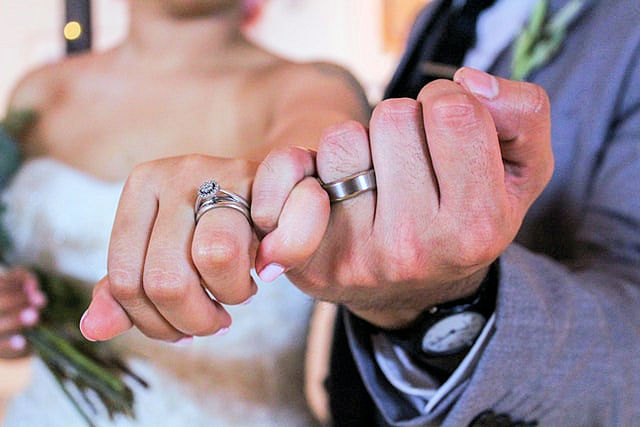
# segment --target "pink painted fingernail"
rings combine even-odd
[[[22,324],[26,326],[31,326],[35,324],[38,320],[39,316],[38,312],[34,309],[32,308],[28,308],[22,311],[21,310],[19,317]]]
[[[9,345],[11,349],[15,351],[19,351],[23,350],[26,346],[27,344],[26,340],[23,336],[19,335],[13,335],[9,340]]]
[[[464,68],[455,76],[454,80],[461,84],[471,92],[481,97],[491,100],[495,99],[499,93],[499,84],[497,79],[493,76],[487,73],[471,68]]]
[[[45,295],[41,292],[40,291],[36,291],[28,296],[30,303],[38,308],[43,307],[46,305],[46,299]]]
[[[186,336],[173,343],[173,345],[180,347],[185,347],[189,345],[194,341],[194,337],[192,336]]]
[[[215,334],[214,332],[213,336],[222,336],[226,334],[229,330],[229,327],[219,329]]]
[[[254,299],[255,295],[253,295],[248,298],[248,299],[241,303],[241,305],[246,305],[250,304],[253,299]]]
[[[24,282],[23,285],[25,292],[29,294],[38,291],[38,286],[35,280],[31,277],[27,277]]]
[[[86,334],[83,329],[83,322],[88,313],[88,308],[83,314],[80,320],[79,325],[80,331],[81,329],[82,334],[85,338],[86,339],[91,342],[95,342],[96,340],[89,338]]]
[[[284,273],[285,269],[283,266],[276,263],[272,263],[265,266],[259,274],[259,277],[265,282],[272,282],[277,279],[280,275]]]

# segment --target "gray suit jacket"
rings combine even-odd
[[[556,165],[552,181],[530,210],[516,241],[500,257],[501,274],[496,312],[496,329],[470,379],[462,384],[456,395],[430,416],[399,411],[395,400],[374,401],[386,424],[409,426],[440,424],[448,426],[468,425],[479,413],[489,409],[510,415],[514,419],[536,421],[543,426],[640,426],[640,0],[587,0],[585,8],[572,24],[561,52],[548,64],[528,78],[546,89],[552,103],[552,137]],[[370,392],[385,382],[373,379],[378,373],[360,330],[347,327],[349,341],[365,386]],[[408,57],[430,21],[437,0],[418,18],[407,52],[395,79],[402,75]],[[496,75],[509,76],[511,49],[504,51],[490,71]],[[551,0],[553,13],[568,0]]]

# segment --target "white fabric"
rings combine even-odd
[[[397,389],[406,396],[407,400],[421,413],[428,414],[435,409],[440,402],[453,390],[470,376],[481,355],[487,341],[494,332],[495,314],[490,317],[477,340],[458,367],[442,386],[422,368],[413,363],[403,349],[391,343],[382,333],[372,337],[375,360],[388,381]]]
[[[116,420],[115,425],[174,426],[295,426],[310,425],[303,396],[302,376],[304,347],[311,301],[283,278],[274,283],[258,283],[259,292],[249,305],[228,307],[234,322],[226,336],[197,338],[190,346],[182,347],[152,341],[135,332],[125,334],[119,344],[135,371],[151,384],[149,391],[135,385],[137,422],[122,418]],[[107,246],[122,183],[105,183],[50,159],[31,160],[23,166],[1,197],[7,208],[4,221],[14,241],[13,262],[37,266],[86,281],[90,286],[105,274]],[[53,378],[39,361],[35,361],[33,381],[26,391],[11,402],[6,413],[5,426],[81,426],[85,424],[61,392]],[[97,425],[113,425],[105,416],[95,419]]]
[[[386,378],[421,413],[428,414],[454,389],[470,376],[473,368],[477,362],[487,341],[492,335],[494,331],[495,315],[492,315],[468,354],[444,384],[440,385],[420,367],[415,365],[407,356],[404,350],[394,345],[381,334],[372,338],[375,360]],[[476,44],[466,53],[463,65],[486,71],[499,55],[513,40],[525,25],[537,0],[498,0],[493,6],[481,13],[478,19]]]
[[[475,45],[466,53],[463,63],[466,66],[486,71],[493,63],[498,56],[513,40],[525,25],[538,0],[498,0],[494,5],[480,14],[477,22],[476,33],[477,37]]]

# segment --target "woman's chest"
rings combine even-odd
[[[121,179],[127,176],[132,167],[140,162],[190,153],[203,153],[224,157],[242,156],[264,131],[264,115],[259,96],[248,95],[247,83],[240,79],[229,78],[191,81],[179,80],[173,82],[158,80],[105,81],[101,88],[95,81],[92,85],[76,85],[48,110],[41,112],[36,135],[27,150],[35,154],[48,155],[77,168],[106,179]]]

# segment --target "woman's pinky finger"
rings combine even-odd
[[[256,270],[263,281],[270,282],[274,280],[282,273],[303,263],[312,256],[321,244],[329,222],[330,206],[328,195],[315,178],[307,177],[292,190],[279,218],[277,228],[263,238],[259,246],[256,261]]]
[[[269,153],[259,166],[253,183],[252,194],[251,213],[253,222],[259,235],[264,235],[276,229],[279,217],[292,189],[305,178],[316,174],[315,163],[315,152],[306,148],[293,146],[282,149],[277,149]]]

